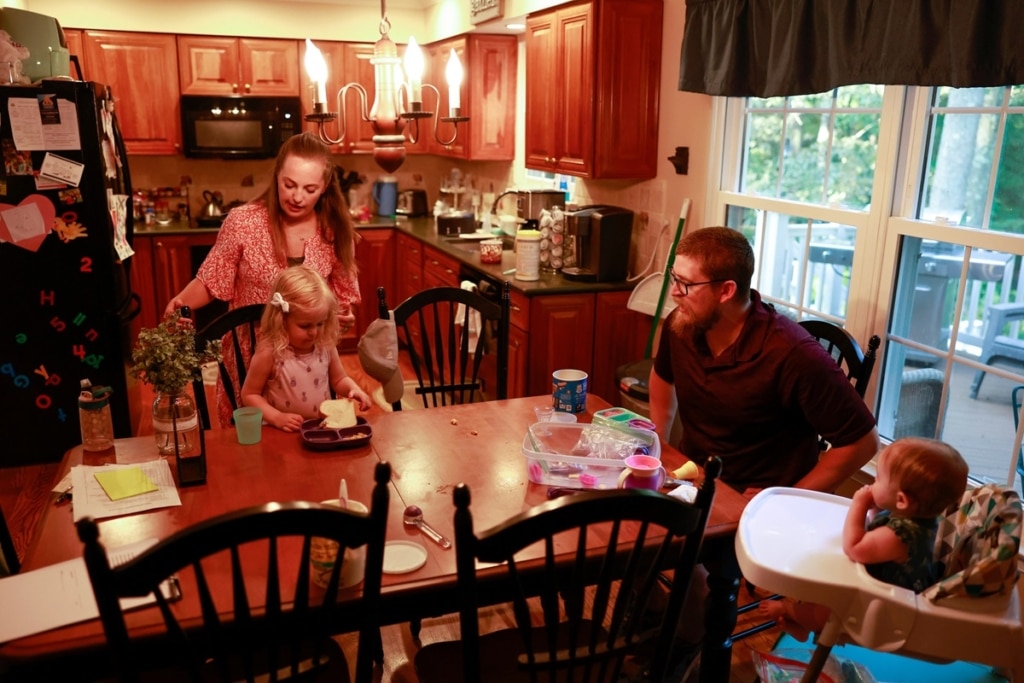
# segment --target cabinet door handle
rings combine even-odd
[[[238,84],[236,83],[232,83],[232,92],[237,93],[238,93]]]
[[[247,83],[244,86],[244,88],[246,93],[250,93],[251,91],[251,85]]]

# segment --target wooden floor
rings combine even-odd
[[[33,534],[44,506],[50,503],[50,490],[56,483],[59,463],[0,469],[0,506],[10,528],[19,556],[23,556]],[[412,663],[419,644],[413,640],[407,624],[382,628],[385,657],[383,668],[377,670],[377,680],[396,683],[418,683]],[[731,683],[747,683],[757,680],[751,661],[751,650],[770,651],[779,636],[779,629],[774,628],[734,644]],[[423,621],[421,644],[458,638],[457,615]],[[355,354],[347,354],[342,357],[346,370],[380,404],[371,409],[371,413],[385,410],[378,383],[364,374]],[[493,608],[483,615],[483,632],[511,625],[511,614],[503,608]],[[139,435],[152,434],[150,410],[144,409]],[[142,403],[145,409],[152,405],[153,395],[144,384]],[[757,623],[756,611],[750,616],[741,616],[740,625]],[[342,644],[351,646],[351,638],[341,637]],[[410,369],[404,369],[403,376],[414,376]],[[746,595],[744,591],[739,602],[744,602]],[[354,650],[349,659],[354,664]]]

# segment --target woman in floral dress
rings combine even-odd
[[[339,322],[344,331],[356,321],[351,307],[360,302],[355,255],[356,232],[327,147],[309,132],[292,136],[280,149],[275,164],[272,182],[258,197],[229,213],[222,224],[216,242],[193,280],[166,305],[165,316],[186,305],[196,310],[216,298],[228,302],[230,309],[266,302],[271,294],[271,284],[278,273],[289,266],[301,264],[313,269],[326,279],[339,302]],[[221,426],[231,425],[231,405],[218,381],[218,413]],[[236,361],[225,343],[225,364],[233,370]],[[252,349],[243,350],[246,360],[251,357]]]

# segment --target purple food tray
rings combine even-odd
[[[320,451],[357,448],[368,444],[372,435],[372,428],[363,417],[357,417],[357,425],[350,427],[338,429],[321,427],[322,419],[310,419],[303,422],[299,432],[304,446],[308,449]]]

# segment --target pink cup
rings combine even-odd
[[[625,468],[620,475],[618,482],[618,488],[643,488],[658,491],[665,482],[667,474],[659,459],[650,455],[635,454],[624,459]]]

